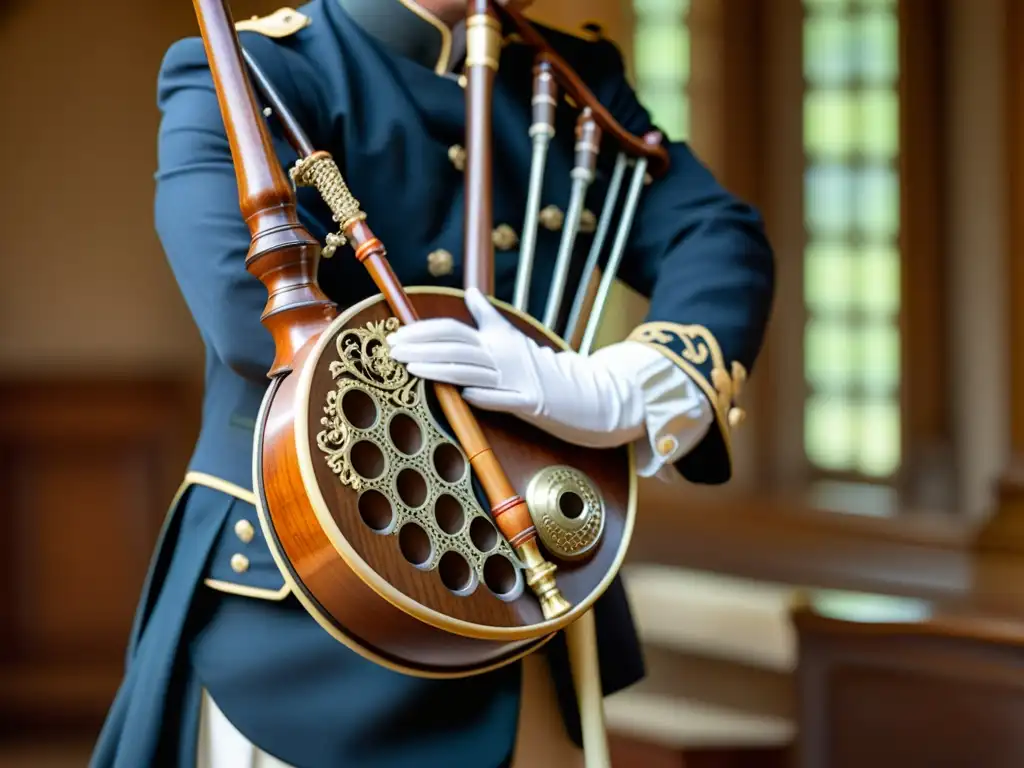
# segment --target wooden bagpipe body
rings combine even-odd
[[[402,286],[389,265],[384,247],[329,155],[316,151],[251,58],[242,50],[224,0],[194,0],[238,176],[241,208],[253,236],[245,267],[267,286],[269,298],[262,320],[275,340],[276,354],[256,429],[252,473],[261,525],[278,566],[303,606],[332,636],[369,660],[406,674],[444,678],[478,674],[518,660],[585,616],[619,571],[628,547],[636,509],[637,481],[630,447],[599,451],[566,444],[509,415],[471,410],[454,387],[416,379],[389,356],[386,336],[401,325],[438,316],[472,323],[461,290]],[[645,178],[668,167],[660,136],[634,137],[622,129],[525,18],[490,1],[472,0],[467,17],[465,283],[493,295],[490,98],[501,45],[501,21],[513,24],[537,54],[533,111],[534,158],[516,297],[512,304],[493,303],[506,318],[540,345],[588,352]],[[583,108],[576,139],[577,162],[559,261],[567,264],[602,136],[615,141],[620,151],[610,190],[621,188],[628,167],[633,168],[618,229],[613,235],[611,209],[602,213],[596,240],[611,246],[601,279],[577,291],[566,329],[533,319],[524,310],[532,257],[529,229],[537,224],[536,205],[559,87]],[[300,155],[290,181],[318,189],[340,227],[324,249],[299,222],[291,185],[272,149],[257,90]],[[319,289],[316,277],[318,260],[349,244],[381,292],[341,311]],[[566,269],[556,269],[552,317],[562,316]],[[584,275],[597,274],[597,244]]]

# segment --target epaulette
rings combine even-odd
[[[282,38],[290,36],[311,24],[312,20],[303,14],[289,7],[285,7],[265,16],[254,16],[249,19],[240,21],[235,24],[236,31],[252,31],[273,38]]]

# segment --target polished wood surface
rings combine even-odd
[[[441,581],[437,571],[425,572],[410,565],[399,554],[395,536],[381,536],[364,523],[358,511],[358,494],[340,483],[316,446],[315,435],[321,428],[321,405],[336,385],[328,365],[335,357],[330,354],[317,364],[313,380],[308,418],[310,449],[318,482],[341,533],[374,570],[407,595],[445,615],[495,626],[528,626],[543,621],[535,597],[528,591],[515,600],[496,600],[482,584],[473,595],[462,597],[453,594]],[[574,605],[589,595],[612,568],[623,537],[628,511],[630,482],[627,450],[587,450],[565,443],[505,414],[480,412],[476,415],[487,440],[512,483],[514,493],[524,496],[527,485],[536,472],[548,466],[570,464],[586,474],[600,489],[607,515],[604,538],[591,556],[577,563],[560,563],[557,578],[563,593]],[[428,293],[411,295],[420,317],[453,317],[463,322],[472,321],[461,297]],[[391,313],[381,300],[346,322],[346,328],[356,328],[385,319]],[[535,327],[510,314],[510,321],[539,344],[551,345]],[[332,340],[326,351],[333,353],[335,345]]]
[[[466,123],[465,147],[466,155],[464,178],[465,189],[464,200],[464,288],[475,287],[487,296],[494,294],[493,219],[492,97],[498,62],[496,57],[491,65],[489,54],[500,57],[501,43],[500,25],[489,0],[471,0],[467,5],[467,29],[465,77]],[[486,29],[495,44],[491,51],[481,28],[493,23],[494,29]]]
[[[378,595],[340,555],[317,518],[300,475],[294,426],[303,393],[297,391],[295,374],[283,377],[258,428],[263,431],[261,449],[263,478],[256,479],[266,495],[266,511],[276,539],[297,582],[325,613],[323,617],[358,643],[395,662],[430,671],[446,669],[460,671],[501,660],[526,647],[530,641],[476,640],[423,623]],[[484,439],[492,448],[497,462],[507,471],[513,494],[521,497],[531,477],[540,469],[556,464],[570,464],[586,472],[602,491],[608,516],[602,545],[584,561],[559,564],[558,579],[563,593],[574,605],[593,593],[613,568],[628,513],[630,479],[625,451],[590,451],[542,437],[526,425],[504,415],[480,413],[478,421]],[[327,466],[313,463],[318,487],[340,532],[366,561],[366,566],[420,604],[449,617],[493,627],[530,627],[542,620],[534,595],[528,592],[515,600],[503,601],[481,589],[467,597],[457,596],[445,587],[436,571],[424,572],[407,563],[394,537],[381,537],[363,526],[357,509],[358,495],[339,483]],[[402,294],[416,317],[454,317],[468,322],[469,315],[462,298],[451,294]],[[333,358],[327,355],[315,360],[304,349],[297,359],[301,366],[315,365],[308,417],[311,436],[320,428],[318,405],[332,386],[329,366]],[[383,298],[345,323],[345,327],[362,327],[369,321],[392,315]],[[508,318],[540,343],[552,343],[532,325],[511,314]],[[317,447],[311,443],[308,450],[316,457]],[[264,482],[272,471],[275,482]],[[333,337],[324,348],[333,349]]]
[[[320,334],[336,314],[336,307],[319,288],[316,277],[320,246],[299,221],[293,193],[276,156],[247,72],[232,18],[223,0],[193,0],[230,146],[238,183],[241,210],[253,238],[243,266],[267,287],[269,299],[261,319],[275,341],[275,358],[267,375],[273,376],[290,369],[295,355],[307,340]]]
[[[320,247],[298,220],[294,198],[272,150],[268,131],[259,112],[230,13],[222,0],[194,0],[238,179],[241,207],[253,236],[245,267],[268,288],[269,301],[261,319],[273,336],[277,355],[268,375],[274,377],[295,369],[301,348],[306,350],[336,316],[336,308],[319,289],[315,275]],[[315,524],[311,510],[291,527],[278,514],[281,509],[293,509],[297,499],[307,501],[305,494],[282,496],[282,490],[295,491],[301,484],[293,446],[276,443],[287,440],[295,425],[283,420],[295,418],[294,376],[272,391],[286,394],[284,401],[272,401],[265,414],[272,418],[261,447],[265,452],[258,491],[266,495],[268,513],[274,522],[281,552],[287,557],[308,555],[309,545],[323,557],[327,551],[316,547],[325,537],[302,527]],[[524,500],[518,496],[471,412],[454,387],[435,384],[438,400],[489,500],[492,515],[505,538],[516,548],[538,538]],[[340,221],[345,236],[402,323],[416,322],[416,312],[387,262],[385,246],[375,236],[360,214]],[[293,117],[285,110],[281,117],[298,152],[310,146]],[[360,638],[388,652],[388,642],[373,642],[374,633],[358,622]],[[417,632],[409,629],[392,638],[401,649],[408,649]],[[365,585],[340,583],[338,589],[356,594],[365,593]],[[490,165],[490,154],[485,145],[481,156],[476,158],[479,165]],[[267,93],[274,91],[256,71],[257,84]],[[427,649],[420,658],[428,664],[439,663]],[[287,541],[294,529],[300,537],[298,544]],[[478,95],[489,108],[489,91]],[[458,648],[472,643],[452,641],[449,645]],[[439,634],[423,626],[420,632]]]
[[[256,427],[260,434],[260,472],[255,480],[275,546],[285,558],[284,565],[299,590],[314,603],[310,611],[327,629],[333,628],[355,646],[369,650],[389,663],[431,672],[462,672],[503,659],[530,645],[530,641],[481,641],[448,632],[418,620],[381,597],[341,558],[315,514],[298,469],[295,428],[296,414],[300,404],[295,385],[298,377],[291,375],[275,380],[267,412]],[[273,473],[273,482],[266,482],[269,473]]]

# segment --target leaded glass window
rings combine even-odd
[[[804,0],[804,143],[806,163],[804,181],[806,244],[804,256],[804,295],[807,315],[804,354],[807,395],[804,417],[806,455],[814,467],[827,473],[887,478],[898,468],[901,455],[899,389],[901,345],[899,331],[900,291],[899,215],[900,207],[897,0]]]
[[[690,42],[687,27],[689,0],[633,0],[635,22],[633,46],[634,72],[637,93],[640,100],[651,113],[654,123],[666,133],[669,139],[682,140],[687,138],[689,131],[689,114],[686,93],[690,70]]]

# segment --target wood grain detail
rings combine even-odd
[[[335,623],[388,658],[414,660],[428,668],[458,668],[500,658],[523,644],[519,641],[484,641],[462,637],[419,621],[382,599],[340,557],[306,500],[306,489],[299,474],[293,423],[298,409],[297,375],[284,378],[265,419],[264,476],[276,478],[266,486],[268,513],[283,549],[298,578]],[[317,486],[341,535],[386,582],[421,605],[455,619],[498,628],[530,626],[541,618],[531,591],[514,600],[502,601],[480,588],[470,596],[454,595],[440,581],[436,571],[420,571],[406,561],[393,537],[384,537],[367,528],[358,514],[358,494],[342,484],[330,470],[314,442],[322,414],[320,408],[333,384],[328,367],[334,358],[326,353],[314,360],[312,346],[296,357],[300,370],[312,365],[311,406],[307,414],[308,444]],[[479,412],[479,425],[515,490],[521,496],[534,473],[553,464],[569,464],[586,473],[601,488],[607,517],[603,542],[588,559],[572,564],[561,564],[557,576],[564,595],[575,605],[593,593],[611,569],[626,527],[630,480],[627,450],[590,451],[559,442],[505,416]],[[462,298],[458,295],[417,293],[407,297],[421,317],[442,316],[471,321]],[[392,314],[381,299],[347,320],[344,327],[359,327]],[[547,343],[530,324],[510,314],[509,319],[539,341]],[[333,337],[325,343],[325,350],[334,350]]]

